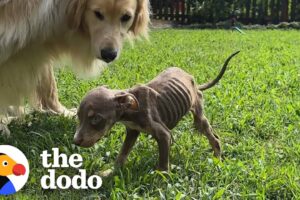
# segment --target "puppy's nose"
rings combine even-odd
[[[74,138],[73,143],[78,146],[83,142],[83,138],[77,139],[79,138]]]
[[[117,58],[118,53],[119,52],[111,48],[104,48],[106,49],[102,49],[101,52],[101,56],[104,61],[108,63],[114,60],[115,60],[116,56]]]

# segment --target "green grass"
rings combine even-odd
[[[78,80],[69,70],[60,70],[57,75],[60,99],[68,107],[77,107],[81,99],[87,91],[99,85],[107,85],[111,88],[125,89],[139,83],[145,83],[169,66],[179,66],[194,75],[199,84],[216,77],[225,59],[237,49],[242,52],[232,60],[229,68],[222,80],[217,86],[205,92],[205,113],[216,132],[220,135],[225,159],[221,162],[213,158],[207,139],[199,134],[193,129],[191,115],[186,116],[172,132],[177,143],[171,146],[171,159],[172,169],[169,174],[162,174],[153,170],[158,158],[157,144],[145,135],[141,136],[130,155],[125,167],[117,171],[114,176],[103,180],[103,185],[98,191],[88,190],[42,191],[39,180],[47,171],[43,169],[39,155],[44,150],[49,150],[53,147],[59,147],[62,152],[70,154],[78,152],[84,157],[84,167],[90,175],[106,169],[113,164],[124,138],[124,127],[119,124],[112,129],[111,133],[90,149],[82,149],[71,144],[76,127],[76,120],[57,116],[50,116],[35,113],[10,124],[12,135],[10,139],[0,138],[0,143],[9,144],[19,147],[28,157],[31,169],[29,183],[13,198],[24,199],[81,199],[85,198],[120,199],[148,198],[153,199],[286,199],[300,199],[300,65],[300,31],[247,31],[246,36],[237,32],[217,30],[156,30],[151,33],[150,42],[137,42],[132,48],[127,44],[120,59],[104,71],[97,80]],[[74,171],[61,169],[57,173],[74,174]]]

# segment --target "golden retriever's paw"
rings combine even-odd
[[[69,109],[65,109],[63,113],[62,114],[66,117],[72,117],[76,116],[77,112],[77,109],[76,108],[73,108]]]
[[[35,112],[37,112],[48,115],[57,115],[58,113],[52,110],[48,110],[40,109]],[[29,113],[32,113],[34,112],[34,110],[31,112]]]
[[[7,113],[9,117],[18,117],[23,115],[24,113],[25,115],[25,108],[22,106],[9,106],[7,110]]]
[[[72,117],[76,116],[77,112],[77,109],[76,108],[68,109],[64,107],[60,108],[62,109],[59,109],[59,111],[55,111],[51,109],[46,109],[48,110],[42,109],[38,109],[38,112],[45,114],[54,115],[63,115],[64,117],[68,117],[72,118]]]
[[[5,137],[9,137],[11,132],[10,131],[7,126],[7,125],[0,123],[0,135],[4,136]]]

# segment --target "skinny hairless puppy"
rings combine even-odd
[[[169,68],[164,71],[146,85],[139,85],[126,90],[112,90],[102,86],[92,90],[88,93],[81,103],[78,112],[80,123],[74,138],[74,144],[84,147],[92,147],[101,137],[107,133],[116,122],[122,122],[126,127],[127,132],[125,140],[120,153],[116,161],[117,165],[122,166],[127,158],[141,131],[150,134],[158,142],[159,158],[158,170],[168,170],[169,162],[169,150],[172,137],[170,130],[174,128],[179,121],[187,112],[192,111],[194,118],[194,123],[198,131],[203,133],[207,137],[216,157],[220,157],[221,153],[221,146],[218,135],[214,134],[211,126],[203,113],[203,98],[202,91],[213,87],[222,77],[231,58],[240,52],[236,52],[229,57],[225,62],[218,76],[213,80],[207,83],[201,85],[197,85],[193,77],[181,69],[174,67]]]

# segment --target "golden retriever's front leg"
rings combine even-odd
[[[43,68],[41,72],[39,81],[37,85],[36,92],[36,103],[39,110],[44,111],[60,114],[62,114],[66,116],[74,116],[76,113],[76,109],[69,110],[62,105],[59,101],[58,96],[57,86],[54,75],[53,68],[52,66],[48,65]]]
[[[25,113],[25,108],[22,106],[9,106],[5,108],[0,108],[0,136],[10,136],[10,132],[11,133],[7,125],[11,123],[11,121],[16,119]]]
[[[10,131],[7,125],[14,119],[16,118],[14,117],[9,117],[4,115],[0,115],[0,136],[9,137],[11,132]]]
[[[7,125],[1,122],[0,123],[0,136],[2,136],[9,137],[10,135],[10,131],[7,126]]]

